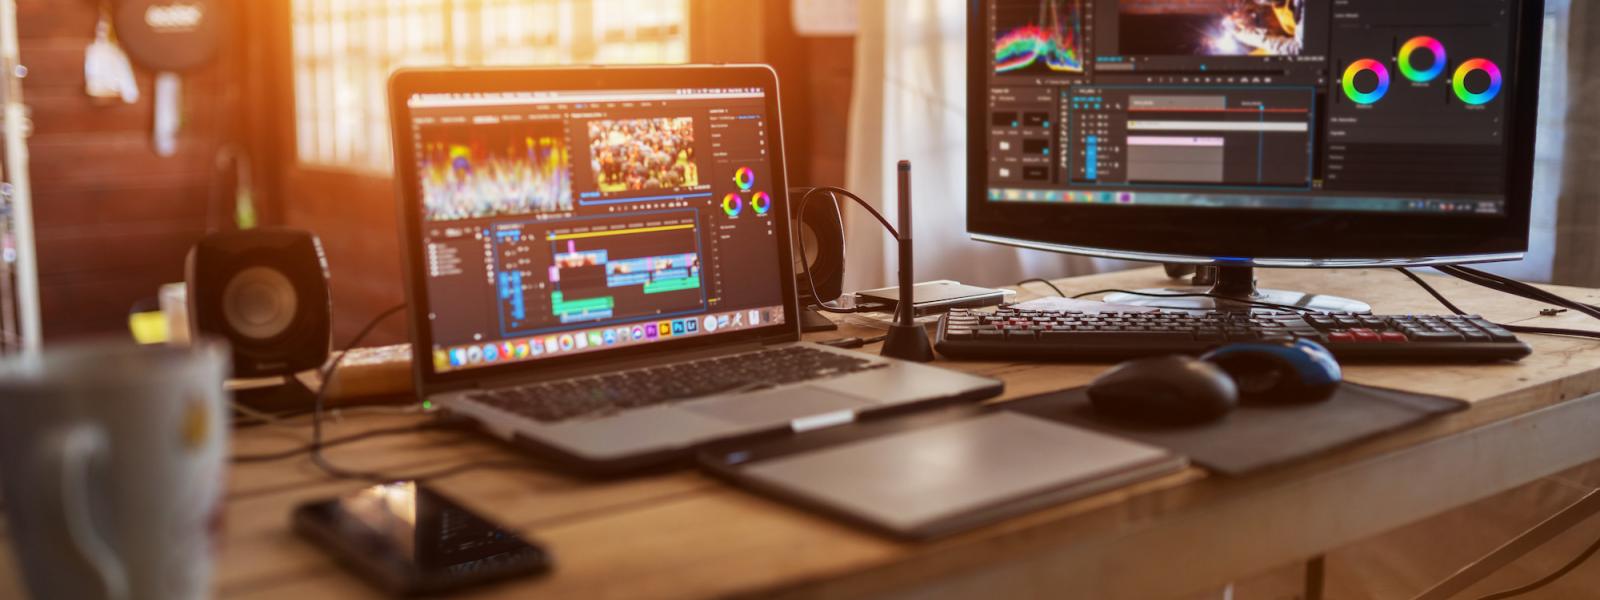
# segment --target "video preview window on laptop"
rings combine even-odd
[[[760,88],[544,92],[476,94],[418,94],[409,99],[423,206],[422,231],[435,371],[445,372],[718,334],[781,323],[784,317],[777,230],[788,222],[774,207],[764,94]]]

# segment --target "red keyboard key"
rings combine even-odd
[[[1383,340],[1377,332],[1369,329],[1353,329],[1349,331],[1356,341],[1366,343],[1379,342]]]
[[[1406,343],[1410,341],[1403,333],[1395,332],[1383,332],[1381,336],[1382,341],[1386,343]]]
[[[1333,343],[1352,343],[1356,341],[1356,339],[1354,335],[1348,332],[1342,331],[1333,331],[1328,334],[1329,341]]]

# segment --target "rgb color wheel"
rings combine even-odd
[[[754,209],[757,215],[763,215],[767,214],[771,207],[771,196],[766,192],[757,192],[752,196],[751,205]]]
[[[744,204],[742,198],[736,193],[729,193],[724,198],[722,202],[722,207],[724,211],[728,216],[733,217],[738,216],[742,210]]]
[[[1362,59],[1354,62],[1345,70],[1343,77],[1343,90],[1350,99],[1358,104],[1367,105],[1373,104],[1385,96],[1391,86],[1391,78],[1388,69],[1380,62],[1370,59]],[[1370,71],[1377,77],[1378,81],[1377,87],[1371,92],[1363,93],[1356,88],[1355,82],[1356,76],[1365,71]]]
[[[735,171],[734,180],[741,191],[748,191],[755,185],[755,175],[752,169],[745,167],[740,167]]]
[[[1501,91],[1503,83],[1502,72],[1496,64],[1486,59],[1477,58],[1466,61],[1458,67],[1453,76],[1453,88],[1455,93],[1461,101],[1469,105],[1483,105],[1495,99]],[[1480,93],[1474,93],[1466,88],[1466,77],[1476,71],[1483,71],[1489,78],[1490,82],[1488,88]]]
[[[1444,72],[1447,62],[1447,55],[1444,45],[1437,39],[1427,36],[1418,36],[1407,41],[1401,48],[1398,56],[1399,66],[1402,75],[1411,81],[1421,83],[1431,82],[1436,79]],[[1418,50],[1426,50],[1433,55],[1434,62],[1428,70],[1417,70],[1413,64],[1413,58]]]

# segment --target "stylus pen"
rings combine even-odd
[[[914,294],[913,247],[911,205],[911,161],[902,160],[898,164],[898,226],[900,306],[897,312],[901,324],[911,325],[914,320]]]

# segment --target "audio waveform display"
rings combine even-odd
[[[1081,0],[1073,0],[1068,7],[1066,0],[1040,0],[1038,20],[1015,25],[1007,29],[997,28],[994,50],[995,68],[997,74],[1015,73],[1030,70],[1038,70],[1041,61],[1046,72],[1077,74],[1084,73],[1084,54]],[[1067,12],[1067,23],[1062,20],[1062,12]]]
[[[439,126],[423,128],[419,166],[426,220],[445,221],[498,216],[569,211],[573,208],[569,165],[570,157],[559,123],[517,122],[486,126]]]

